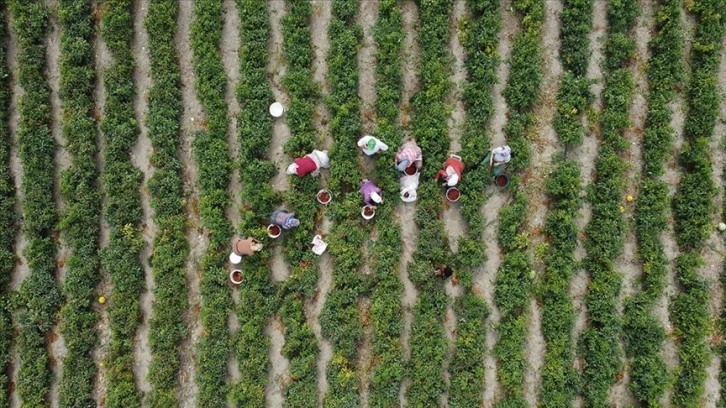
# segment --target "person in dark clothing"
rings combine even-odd
[[[441,265],[435,269],[435,275],[443,279],[446,279],[452,276],[453,272],[453,271],[449,266],[445,265]]]

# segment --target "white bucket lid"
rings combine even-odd
[[[229,257],[230,263],[235,265],[240,263],[242,259],[242,257],[232,252]]]
[[[279,102],[275,102],[270,105],[269,110],[270,113],[273,117],[278,118],[282,116],[284,112],[284,108],[282,104]]]

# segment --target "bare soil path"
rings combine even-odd
[[[317,340],[320,352],[317,359],[318,377],[318,406],[322,407],[324,398],[328,391],[327,366],[333,356],[333,348],[330,342],[322,336],[322,331],[319,319],[332,284],[333,274],[333,262],[328,252],[319,257],[319,273],[316,294],[306,306],[306,316]],[[330,41],[328,33],[332,10],[332,1],[313,1],[310,26],[314,57],[313,62],[313,80],[319,87],[324,97],[330,94],[331,87],[327,77],[328,71],[327,59],[330,46]],[[316,107],[314,125],[320,137],[319,141],[324,149],[329,149],[334,143],[329,130],[330,115],[321,98]],[[332,224],[323,211],[320,227],[322,234],[328,234]],[[321,182],[323,189],[327,184],[329,172],[323,172],[321,176]]]
[[[404,322],[401,340],[403,347],[404,360],[409,361],[411,356],[410,343],[411,330],[413,319],[413,307],[417,301],[418,293],[408,274],[408,265],[413,259],[413,254],[417,246],[417,230],[414,218],[416,208],[415,203],[406,203],[400,202],[397,211],[402,230],[401,237],[403,241],[403,251],[398,271],[399,278],[404,285],[404,293],[401,302],[404,312],[403,318]],[[403,87],[401,108],[399,118],[405,137],[409,135],[408,126],[410,122],[410,104],[412,96],[420,87],[417,69],[419,65],[421,49],[418,40],[418,9],[412,1],[406,1],[402,6],[403,27],[406,34],[402,50],[402,72]],[[401,405],[406,406],[406,392],[410,385],[410,378],[404,378],[401,385],[400,393]]]
[[[148,129],[146,122],[148,111],[148,92],[151,85],[148,37],[144,24],[148,10],[148,0],[135,0],[134,26],[135,36],[132,46],[136,67],[134,74],[134,81],[136,88],[136,95],[134,103],[134,109],[140,132],[136,144],[131,153],[132,162],[143,172],[143,183],[141,187],[141,199],[144,221],[143,237],[145,245],[140,255],[145,277],[145,288],[142,294],[140,303],[142,314],[142,321],[137,331],[134,345],[135,363],[134,371],[137,388],[143,393],[151,392],[151,385],[147,378],[151,356],[151,350],[149,344],[149,319],[151,314],[154,297],[152,290],[154,283],[149,260],[152,250],[153,240],[156,234],[157,227],[153,219],[154,212],[150,204],[151,197],[147,187],[149,179],[154,175],[154,169],[149,162],[152,151],[151,141],[148,136]]]
[[[233,163],[231,176],[228,189],[231,202],[225,210],[225,214],[232,224],[233,230],[237,230],[240,223],[241,189],[242,189],[238,164],[240,151],[239,141],[237,135],[237,117],[240,111],[239,103],[236,97],[236,91],[240,78],[239,60],[240,36],[240,16],[234,0],[224,0],[222,5],[223,15],[223,26],[221,46],[222,61],[227,81],[225,93],[225,101],[228,107],[229,123],[227,131],[227,140],[229,147],[229,154]],[[236,306],[240,300],[240,290],[235,286],[232,290],[232,297],[235,307],[228,313],[228,327],[231,339],[240,326],[236,312]],[[238,381],[241,377],[237,357],[232,347],[228,362],[228,376],[233,383]]]
[[[270,1],[268,5],[271,33],[268,45],[268,54],[270,59],[267,67],[268,77],[274,99],[285,106],[289,106],[290,100],[282,84],[282,79],[288,71],[283,50],[283,38],[281,21],[286,13],[284,1]],[[266,406],[274,408],[282,407],[284,395],[283,389],[289,378],[289,360],[281,353],[285,342],[284,336],[285,328],[277,315],[266,327],[265,332],[270,338],[269,358],[271,362],[270,376],[266,389]],[[287,191],[290,186],[284,169],[290,161],[289,157],[283,153],[284,145],[291,135],[284,116],[274,122],[272,134],[271,147],[268,153],[269,159],[277,163],[278,173],[271,179],[272,189],[276,191]],[[290,274],[289,267],[284,260],[282,253],[282,246],[278,245],[275,249],[271,261],[272,281],[276,283],[285,280]]]
[[[202,331],[199,315],[201,301],[200,290],[200,273],[199,268],[200,260],[208,244],[208,240],[201,226],[199,210],[199,193],[195,188],[198,178],[198,169],[192,150],[194,132],[202,129],[205,122],[204,110],[196,97],[194,85],[196,80],[192,64],[192,52],[190,46],[190,27],[193,11],[193,3],[188,1],[180,1],[177,29],[175,42],[180,58],[181,85],[183,107],[181,119],[181,155],[184,193],[187,198],[186,207],[188,229],[187,236],[190,251],[185,268],[188,282],[189,310],[185,317],[190,335],[180,346],[181,352],[181,369],[178,386],[176,392],[181,407],[190,408],[197,406],[198,388],[196,382],[195,347],[201,337]]]
[[[57,12],[57,0],[46,0],[45,5],[50,12],[49,17],[50,27],[45,41],[47,62],[46,71],[50,88],[50,104],[52,120],[51,130],[56,146],[54,157],[54,191],[53,196],[56,208],[60,216],[65,208],[65,203],[60,194],[60,179],[62,172],[71,166],[71,158],[65,147],[66,141],[62,134],[62,110],[59,92],[60,88],[60,69],[59,65],[60,51],[60,25]],[[62,361],[67,352],[64,340],[59,329],[59,322],[57,322],[52,329],[51,341],[49,347],[53,379],[50,388],[49,399],[52,407],[58,406],[59,388],[59,382],[62,375]],[[69,250],[64,236],[60,236],[57,242],[58,246],[56,254],[56,275],[59,285],[63,284],[66,273],[65,261],[69,255]]]
[[[378,0],[370,0],[366,1],[361,1],[358,20],[363,32],[363,36],[362,45],[358,54],[359,78],[359,95],[362,101],[361,114],[363,129],[365,133],[370,134],[375,128],[375,104],[376,100],[375,83],[376,51],[375,41],[373,35],[374,26],[378,18]]]
[[[461,149],[461,140],[463,133],[466,114],[463,101],[463,86],[466,79],[465,52],[460,37],[459,28],[462,22],[467,16],[467,10],[465,0],[458,0],[454,2],[450,23],[450,38],[449,45],[453,58],[453,68],[450,80],[452,84],[447,104],[453,108],[448,120],[449,139],[450,143],[449,149],[450,153],[459,153]],[[443,370],[445,380],[450,387],[450,378],[449,367],[455,351],[456,337],[456,325],[457,319],[454,309],[455,298],[464,294],[464,287],[452,284],[452,280],[448,279],[445,285],[446,294],[449,298],[444,319],[445,333],[448,345],[447,351],[444,357]],[[465,224],[460,210],[460,203],[447,203],[443,216],[451,249],[454,253],[458,252],[458,241],[466,232]],[[448,392],[441,397],[443,406],[448,406]]]
[[[16,194],[15,213],[21,216],[23,198],[22,185],[23,171],[18,154],[17,133],[19,115],[18,108],[18,101],[24,93],[18,82],[17,38],[13,30],[8,28],[7,59],[11,76],[11,90],[9,124],[10,134],[12,138],[10,149],[10,166],[15,186]],[[8,289],[10,291],[17,291],[24,279],[30,275],[30,270],[27,261],[22,254],[27,246],[27,240],[19,228],[15,238],[15,251],[18,261]],[[19,355],[14,348],[9,355],[11,360],[9,377],[12,383],[17,383],[20,365]],[[10,400],[11,408],[20,407],[22,403],[17,392],[12,392]],[[9,9],[7,15],[7,21],[11,21]]]
[[[723,222],[722,217],[724,205],[724,168],[726,161],[726,105],[726,36],[722,40],[722,52],[718,75],[719,90],[721,97],[720,111],[716,121],[714,136],[710,142],[713,164],[713,179],[717,186],[717,193],[715,201],[716,212],[713,218],[713,227],[704,255],[705,266],[704,271],[704,276],[709,287],[710,311],[714,321],[720,318],[723,305],[723,290],[721,279],[724,268],[724,259],[726,252],[723,235],[716,227],[719,222]],[[707,373],[705,399],[709,406],[715,406],[719,399],[721,391],[721,384],[719,380],[719,372],[721,365],[721,355],[714,351]],[[711,344],[717,345],[720,340],[716,332],[710,340]]]
[[[271,82],[272,93],[276,101],[282,103],[284,107],[289,107],[290,99],[283,87],[282,80],[287,71],[286,63],[283,50],[283,38],[281,21],[286,13],[284,1],[270,1],[269,6],[271,35],[269,43],[269,53],[270,59],[268,67],[268,77]],[[291,159],[283,151],[284,144],[290,137],[290,130],[286,122],[285,116],[274,122],[269,158],[277,163],[278,172],[271,182],[274,191],[286,191],[290,188],[285,169]],[[279,248],[276,257],[280,257]]]
[[[378,0],[360,1],[357,19],[363,33],[361,45],[358,53],[359,89],[358,93],[361,100],[361,119],[362,129],[365,134],[371,134],[376,128],[376,117],[375,104],[377,95],[375,90],[376,48],[373,31],[378,15],[379,4]],[[369,390],[371,378],[374,352],[372,342],[373,328],[370,322],[371,299],[367,297],[359,300],[359,315],[364,326],[363,339],[359,350],[357,366],[360,377],[360,405],[365,408],[369,406]],[[368,274],[372,273],[370,266],[371,257],[368,253],[370,246],[370,242],[366,241],[364,254],[365,264],[362,272]],[[371,235],[372,240],[377,238],[377,229],[374,225]],[[376,161],[369,160],[373,168],[380,164]]]
[[[97,330],[99,334],[98,346],[93,354],[97,372],[94,388],[94,396],[97,406],[105,405],[106,387],[106,371],[103,365],[110,342],[109,314],[106,308],[96,304],[95,306],[100,315]],[[111,56],[100,35],[100,13],[97,9],[94,16],[96,20],[96,28],[94,42],[96,81],[94,92],[94,98],[96,102],[96,121],[98,122],[103,115],[106,100],[105,87],[102,76],[103,72],[112,62]],[[111,286],[109,273],[101,267],[101,280],[98,287],[98,294],[109,297]],[[102,250],[109,246],[110,226],[102,216],[101,223],[101,231],[98,249]],[[99,172],[99,180],[102,175],[105,164],[105,158],[104,154],[99,154],[97,160]],[[105,152],[105,139],[99,128],[98,133],[98,152]],[[101,195],[102,208],[105,208],[105,195]]]

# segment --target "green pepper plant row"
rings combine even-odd
[[[155,301],[150,322],[149,340],[153,357],[149,369],[149,380],[152,386],[148,401],[154,407],[173,407],[179,404],[175,392],[181,365],[178,345],[188,334],[183,316],[189,305],[186,287],[186,275],[184,267],[189,249],[185,234],[184,194],[182,184],[182,165],[178,149],[180,143],[181,91],[181,78],[178,55],[174,40],[177,29],[178,3],[172,0],[150,2],[145,24],[149,37],[151,73],[153,84],[149,92],[148,134],[153,146],[151,160],[155,170],[148,187],[151,197],[151,204],[155,211],[154,220],[158,228],[153,244],[154,249],[150,261],[155,284],[154,293]]]
[[[99,315],[93,308],[95,289],[100,279],[100,257],[99,248],[101,199],[98,187],[100,177],[94,159],[98,156],[96,123],[93,115],[94,107],[93,95],[95,74],[93,48],[91,42],[95,30],[91,14],[91,2],[87,0],[61,0],[58,9],[62,31],[60,68],[61,76],[60,87],[63,115],[63,136],[66,141],[66,149],[72,157],[71,167],[61,174],[61,194],[67,206],[61,218],[60,227],[71,253],[66,262],[67,269],[63,290],[66,301],[60,313],[60,329],[68,350],[63,360],[63,367],[59,395],[59,406],[94,406],[93,393],[94,378],[97,374],[92,354],[98,338],[95,328]]]
[[[462,215],[468,226],[468,234],[460,238],[455,265],[460,283],[465,289],[465,294],[456,300],[455,309],[457,317],[457,335],[454,354],[449,368],[450,374],[449,404],[453,407],[481,406],[483,396],[481,389],[484,383],[484,355],[486,344],[484,324],[489,312],[483,299],[473,291],[473,269],[482,265],[486,259],[485,246],[480,239],[484,233],[485,220],[480,210],[486,199],[483,187],[492,181],[487,166],[481,166],[468,172],[461,183],[462,195],[460,202]],[[499,0],[467,1],[467,5],[472,14],[467,23],[467,30],[461,33],[466,56],[465,62],[469,79],[465,84],[463,96],[467,114],[462,143],[462,158],[465,163],[477,163],[487,154],[486,150],[490,143],[490,134],[482,129],[487,129],[493,113],[492,88],[496,81],[496,70],[499,60],[496,50],[501,23],[499,12]]]
[[[574,367],[574,344],[572,336],[575,319],[575,312],[570,295],[570,282],[576,270],[574,251],[577,245],[578,230],[575,220],[581,207],[581,173],[579,164],[573,160],[565,159],[564,153],[554,158],[555,166],[546,183],[545,193],[551,199],[545,222],[544,231],[550,249],[543,259],[545,265],[544,276],[538,293],[542,306],[542,332],[547,345],[542,370],[542,386],[539,399],[544,407],[570,406],[579,386],[579,376]],[[590,56],[590,45],[588,36],[592,28],[593,0],[565,0],[563,4],[563,10],[560,16],[561,34],[560,58],[564,72],[556,100],[557,109],[553,125],[559,139],[565,147],[581,144],[585,130],[582,118],[593,99],[586,74]]]
[[[254,256],[248,257],[243,261],[244,282],[240,287],[240,301],[237,307],[240,328],[232,339],[237,354],[241,376],[240,380],[230,391],[230,400],[241,406],[265,406],[265,389],[271,364],[268,357],[269,340],[264,331],[271,316],[277,309],[277,294],[270,278],[270,243],[267,239],[264,227],[268,221],[267,217],[276,200],[270,183],[261,183],[260,180],[269,180],[276,171],[275,164],[265,156],[271,140],[273,122],[266,110],[272,100],[272,93],[267,79],[268,43],[270,27],[266,2],[254,0],[236,0],[241,23],[240,30],[241,45],[239,57],[240,63],[240,82],[235,93],[242,109],[237,119],[240,154],[238,163],[243,187],[241,192],[242,204],[239,231],[245,236],[251,236],[263,242],[267,248]]]
[[[54,323],[57,310],[61,303],[61,297],[54,278],[56,271],[55,257],[56,245],[53,237],[57,220],[57,212],[53,199],[53,154],[56,146],[51,133],[50,90],[45,72],[46,50],[44,39],[48,23],[48,10],[43,4],[12,1],[11,6],[11,24],[16,35],[18,46],[18,82],[24,92],[18,103],[19,118],[17,136],[19,156],[23,167],[22,189],[23,232],[29,244],[24,252],[31,274],[21,285],[15,306],[20,329],[17,338],[17,345],[21,361],[16,391],[25,405],[32,406],[46,405],[51,381],[50,357],[46,348],[46,339]]]
[[[194,2],[194,18],[191,28],[191,42],[194,69],[197,75],[196,94],[203,106],[206,116],[206,129],[197,132],[194,142],[194,151],[199,170],[200,203],[201,219],[207,234],[208,248],[202,258],[201,294],[202,302],[200,317],[204,332],[197,346],[197,382],[199,389],[199,405],[206,407],[225,407],[227,402],[226,381],[229,338],[227,325],[228,313],[232,305],[229,289],[226,283],[228,274],[226,267],[228,245],[232,228],[223,211],[229,203],[228,187],[231,164],[228,153],[227,133],[228,123],[227,106],[224,99],[226,79],[221,59],[220,46],[222,39],[222,17],[221,2],[210,0],[200,0]]]
[[[320,317],[323,336],[331,342],[333,347],[333,357],[327,368],[328,391],[323,405],[333,407],[359,407],[359,391],[362,371],[358,364],[358,347],[363,338],[363,325],[359,311],[359,297],[370,295],[369,287],[371,278],[363,276],[359,271],[363,261],[363,244],[370,234],[371,224],[358,217],[361,200],[357,189],[362,177],[358,162],[360,151],[354,147],[362,129],[358,91],[359,76],[357,59],[350,57],[356,55],[362,40],[362,31],[356,20],[359,4],[357,0],[337,0],[332,2],[332,17],[329,29],[331,48],[328,57],[328,75],[332,90],[327,105],[332,117],[330,131],[335,143],[330,155],[335,158],[331,166],[330,188],[336,196],[336,201],[330,205],[334,225],[329,238],[330,250],[334,266],[331,292],[327,296],[325,307]],[[395,201],[389,198],[387,205]],[[379,154],[376,160],[382,160]]]
[[[107,0],[102,3],[102,18],[101,35],[115,61],[103,71],[103,80],[107,96],[101,126],[106,145],[104,150],[105,164],[102,177],[105,196],[104,216],[111,227],[109,245],[102,253],[102,266],[110,274],[112,289],[109,307],[111,342],[105,365],[107,372],[107,405],[114,407],[138,406],[141,402],[141,396],[135,385],[133,342],[141,315],[139,299],[144,287],[144,276],[139,255],[144,244],[141,235],[141,225],[143,217],[140,198],[141,172],[131,162],[129,154],[137,140],[138,132],[133,106],[135,95],[133,76],[135,64],[131,49],[133,35],[133,3],[127,0]]]
[[[499,211],[500,222],[497,236],[499,246],[503,253],[503,259],[497,275],[494,300],[500,312],[500,321],[497,327],[499,339],[493,351],[498,361],[498,379],[504,393],[500,403],[505,406],[526,406],[523,396],[523,380],[527,363],[524,353],[527,325],[526,310],[531,289],[530,272],[532,268],[532,260],[528,251],[529,239],[525,230],[528,201],[526,194],[515,179],[513,185],[514,194],[513,201]],[[531,157],[531,150],[527,136],[536,122],[532,109],[538,99],[542,75],[540,63],[541,26],[543,21],[544,1],[516,1],[511,4],[521,18],[523,25],[514,40],[509,81],[503,92],[510,111],[509,120],[504,129],[508,145],[517,153],[510,165],[514,171],[527,168]]]
[[[626,221],[620,210],[625,182],[626,163],[621,157],[628,145],[622,135],[629,125],[629,108],[634,88],[632,78],[627,65],[634,56],[635,45],[628,33],[632,29],[637,12],[637,5],[633,2],[612,3],[608,11],[609,33],[605,48],[606,59],[605,63],[606,87],[603,91],[603,110],[600,128],[602,141],[595,166],[595,179],[587,197],[592,206],[592,218],[586,228],[587,239],[585,243],[587,254],[584,264],[591,278],[586,299],[588,325],[581,335],[580,346],[586,365],[583,375],[583,393],[587,403],[598,406],[608,403],[610,389],[622,367],[622,350],[619,342],[622,325],[617,309],[617,304],[622,282],[621,274],[614,269],[613,260],[623,252]]]
[[[712,163],[709,143],[714,134],[715,121],[718,115],[720,99],[717,78],[724,27],[723,15],[726,10],[726,3],[722,0],[706,0],[693,4],[690,9],[697,21],[691,53],[691,69],[687,93],[687,113],[684,126],[685,142],[679,159],[681,178],[673,202],[675,238],[681,253],[676,260],[676,280],[681,290],[670,306],[671,318],[680,341],[678,374],[672,399],[676,406],[699,406],[705,389],[706,369],[711,359],[710,348],[706,341],[711,332],[712,320],[709,310],[709,288],[707,282],[700,276],[699,269],[705,266],[701,254],[712,229],[712,217],[715,211],[713,199],[718,191],[712,177]]]
[[[410,406],[433,406],[439,403],[440,396],[445,390],[443,379],[443,362],[448,347],[444,332],[443,323],[447,300],[441,279],[433,277],[433,265],[446,262],[450,257],[450,250],[441,214],[443,202],[443,192],[440,185],[433,180],[435,172],[445,159],[448,142],[447,108],[445,103],[450,87],[451,60],[448,51],[450,36],[449,23],[453,5],[448,0],[419,2],[420,24],[419,39],[421,46],[421,62],[419,71],[421,79],[421,90],[413,97],[413,136],[426,155],[426,164],[422,169],[415,219],[419,230],[418,246],[413,263],[408,266],[409,277],[419,291],[419,301],[415,307],[410,341],[411,357],[407,372],[412,381],[406,397]]]
[[[650,42],[650,60],[648,66],[648,110],[645,123],[642,155],[644,163],[635,211],[635,231],[638,243],[638,256],[642,262],[641,289],[637,294],[625,302],[623,321],[623,330],[627,355],[633,359],[630,368],[630,388],[637,399],[647,406],[660,406],[660,401],[670,383],[670,377],[661,354],[661,350],[666,336],[665,329],[654,313],[654,307],[665,289],[668,263],[661,237],[668,225],[668,186],[661,180],[673,141],[673,130],[670,125],[672,114],[669,104],[675,98],[675,91],[683,79],[683,39],[679,1],[664,1],[656,12],[656,29],[654,38]],[[613,92],[604,91],[604,95],[612,95],[609,105],[613,106],[612,115],[603,115],[603,136],[616,151],[623,149],[628,143],[617,134],[604,132],[627,127],[627,108],[623,106],[619,95],[633,90],[632,80],[627,67],[634,53],[633,39],[627,35],[635,21],[636,6],[623,3],[623,7],[611,13],[610,24],[611,28],[606,65],[611,73],[606,87],[612,87]]]
[[[141,396],[135,385],[133,342],[141,314],[139,300],[143,287],[144,277],[139,255],[143,245],[141,234],[142,212],[140,198],[141,173],[131,162],[129,154],[137,139],[138,133],[133,106],[135,94],[133,79],[135,64],[130,45],[134,35],[132,24],[133,2],[120,0],[108,0],[102,4],[102,18],[101,35],[115,61],[103,71],[103,80],[107,96],[101,128],[106,144],[104,151],[105,163],[102,179],[106,201],[103,213],[111,228],[109,246],[102,254],[102,266],[111,276],[112,289],[109,307],[111,342],[105,365],[107,372],[107,405],[114,407],[140,405]]]
[[[317,359],[319,347],[304,312],[305,300],[314,295],[317,281],[317,261],[308,244],[314,235],[316,214],[315,195],[318,189],[318,179],[314,177],[290,177],[291,188],[284,197],[285,208],[295,212],[300,220],[300,226],[285,232],[283,253],[292,275],[283,283],[280,313],[285,329],[285,344],[282,352],[290,360],[290,381],[285,388],[285,405],[292,407],[309,407],[317,404]],[[286,3],[288,10],[282,21],[284,50],[288,69],[283,81],[291,100],[290,106],[285,115],[292,135],[283,148],[292,157],[302,157],[318,147],[313,118],[316,104],[319,98],[319,91],[312,79],[312,42],[309,25],[312,10],[310,2],[290,1]]]
[[[15,189],[10,167],[10,147],[13,142],[8,123],[9,117],[10,92],[9,75],[7,67],[7,57],[5,44],[0,44],[0,391],[0,406],[4,407],[9,406],[9,380],[8,376],[10,359],[10,349],[12,341],[12,330],[9,285],[17,259],[13,251],[16,229],[17,215],[15,211]],[[0,1],[0,20],[5,21],[6,13],[6,1]],[[7,36],[7,28],[0,29],[0,35]]]
[[[373,329],[373,363],[369,395],[369,406],[393,406],[399,403],[399,391],[404,372],[403,365],[403,345],[401,339],[403,310],[400,300],[403,294],[403,287],[397,275],[402,248],[400,227],[391,222],[377,223],[378,239],[369,246],[371,268],[375,274],[375,280],[371,292],[371,305],[370,318]],[[402,132],[399,123],[399,108],[402,96],[403,83],[400,58],[402,45],[405,36],[401,11],[395,0],[384,0],[379,3],[379,14],[373,33],[377,51],[376,56],[375,79],[376,136],[388,143],[390,152],[395,151],[402,142]],[[385,220],[393,219],[393,203],[398,201],[399,185],[396,172],[390,165],[390,156],[379,153],[375,177],[389,203],[377,209],[377,218]]]

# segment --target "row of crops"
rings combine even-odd
[[[707,0],[685,5],[676,0],[657,1],[647,67],[636,66],[635,30],[640,4],[634,0],[609,1],[604,46],[602,112],[590,113],[594,97],[587,75],[594,0],[563,0],[559,57],[563,66],[553,123],[560,144],[545,185],[546,203],[535,202],[526,182],[538,150],[534,144],[542,81],[544,0],[511,0],[517,24],[503,95],[507,105],[506,140],[516,153],[510,166],[512,181],[499,214],[481,214],[492,184],[487,166],[467,170],[460,186],[464,232],[452,253],[443,216],[447,204],[433,176],[449,153],[453,58],[449,49],[450,37],[458,34],[465,50],[467,78],[462,97],[466,112],[460,152],[468,166],[484,158],[490,143],[489,123],[494,113],[492,91],[497,79],[502,6],[499,0],[467,0],[465,22],[452,25],[453,3],[447,0],[416,1],[419,17],[414,35],[420,45],[419,90],[413,95],[410,127],[402,126],[404,29],[402,9],[396,0],[380,0],[373,35],[375,46],[375,134],[390,146],[370,171],[351,147],[363,132],[357,54],[364,40],[358,16],[362,0],[334,0],[329,28],[328,95],[313,80],[315,46],[310,27],[317,5],[306,1],[286,1],[282,27],[285,73],[280,87],[290,101],[284,121],[292,133],[283,151],[298,158],[326,143],[314,126],[320,105],[329,110],[332,167],[325,178],[291,177],[289,189],[275,191],[270,182],[279,166],[269,155],[274,125],[266,110],[273,98],[268,73],[271,31],[269,4],[255,0],[235,0],[240,22],[239,83],[234,92],[241,108],[235,124],[240,156],[229,156],[230,111],[224,97],[229,86],[222,60],[223,5],[217,0],[195,0],[190,30],[195,93],[206,118],[193,135],[194,164],[199,168],[200,215],[205,247],[199,267],[201,308],[190,311],[187,276],[189,214],[181,155],[182,76],[177,45],[179,1],[150,0],[144,28],[148,31],[151,85],[148,95],[136,95],[133,24],[137,3],[130,0],[60,0],[52,10],[41,2],[0,1],[16,43],[17,73],[9,73],[6,43],[0,45],[0,298],[0,389],[13,390],[25,406],[47,406],[52,387],[57,389],[59,406],[95,406],[98,370],[104,370],[104,405],[172,407],[182,405],[180,344],[190,338],[189,319],[199,319],[203,330],[194,351],[198,406],[264,406],[271,385],[268,326],[278,321],[285,338],[282,353],[290,368],[279,382],[286,407],[358,407],[365,392],[370,406],[397,406],[403,395],[409,406],[439,406],[443,394],[452,408],[482,405],[486,352],[496,358],[497,407],[529,407],[524,384],[531,357],[526,354],[533,298],[540,305],[545,349],[536,401],[546,407],[570,406],[579,394],[588,406],[610,406],[613,386],[627,370],[629,391],[642,406],[661,406],[669,389],[672,406],[703,406],[713,343],[722,328],[711,315],[708,283],[702,273],[715,213],[716,184],[711,144],[721,101],[717,75],[723,49],[725,0]],[[426,156],[415,211],[417,249],[407,271],[418,292],[408,346],[403,343],[403,285],[397,276],[404,245],[397,213],[398,175],[389,165],[406,132],[416,139]],[[155,228],[150,261],[155,301],[150,318],[148,392],[141,392],[135,351],[144,289],[142,187],[149,192]],[[647,69],[647,113],[643,130],[642,161],[632,219],[622,212],[627,175],[635,164],[626,162],[635,70]],[[332,284],[319,317],[323,338],[331,342],[333,355],[324,370],[328,393],[320,395],[319,344],[312,328],[310,305],[319,301],[318,284],[321,264],[307,244],[321,230],[325,216],[333,225],[326,239],[333,268]],[[493,305],[499,312],[494,349],[485,349],[489,310],[475,282],[486,259],[486,245],[497,245],[502,259],[496,274]],[[228,240],[235,232],[260,238],[267,249],[243,262],[245,283],[233,290],[228,283]],[[60,123],[54,123],[48,74],[47,43],[53,12],[60,22]],[[147,185],[130,157],[140,132],[133,102],[148,97],[146,117],[154,172]],[[635,232],[640,274],[632,296],[622,299],[623,276],[616,266],[629,228]],[[671,125],[679,92],[685,102],[684,141],[676,160],[680,180],[673,195],[664,176],[677,135]],[[362,178],[375,179],[386,199],[371,223],[360,220],[358,185]],[[586,327],[578,337],[574,332],[576,312],[570,294],[571,278],[583,268],[587,272]],[[272,208],[293,209],[302,223],[275,242],[266,237],[265,226]],[[569,155],[587,137],[599,138],[593,178],[583,185],[580,164]],[[453,299],[444,294],[444,281],[432,277],[432,265],[443,263],[455,268],[462,294]],[[545,246],[534,248],[530,216],[536,207],[546,205]],[[669,300],[670,333],[655,310],[664,299],[669,272],[676,278],[676,295]],[[575,260],[582,203],[589,202],[593,213],[584,233],[585,260]],[[53,127],[58,124],[71,164],[61,172],[56,168]],[[272,282],[272,254],[278,248],[291,273],[283,282]],[[111,339],[97,359],[100,314],[107,312]],[[18,82],[17,131],[10,132],[11,75]],[[457,316],[452,356],[444,327],[449,303]],[[662,348],[670,335],[679,349],[676,367],[669,370]],[[94,44],[98,32],[110,60],[98,73]],[[691,55],[685,55],[684,9],[694,21]],[[224,212],[233,202],[231,194],[240,194],[239,225],[233,225]],[[312,200],[319,188],[330,188],[334,202],[323,208]],[[60,362],[48,351],[58,332],[67,350]],[[23,171],[17,192],[11,169],[11,151],[16,152]],[[107,304],[95,304],[103,275],[111,278]],[[673,234],[679,249],[674,260],[666,256],[663,234]],[[497,242],[482,242],[485,229],[493,217],[498,218]],[[372,349],[369,364],[361,364],[360,349],[368,332]],[[22,262],[29,273],[13,292],[10,281]],[[239,170],[243,189],[230,192],[230,171]],[[109,227],[108,245],[100,246],[102,218]],[[61,263],[55,260],[61,243],[71,255]],[[238,331],[228,330],[231,313],[241,322]],[[11,392],[0,392],[0,407],[9,406]],[[231,381],[229,363],[236,360],[239,377]],[[99,83],[104,94],[102,107],[96,99]],[[18,231],[28,243],[16,249]],[[53,366],[63,367],[56,383]]]

